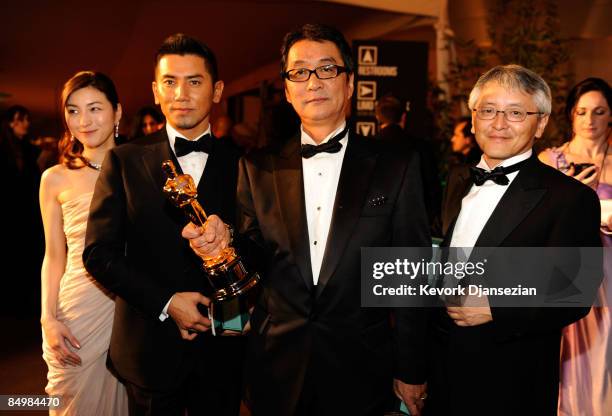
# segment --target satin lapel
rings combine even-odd
[[[499,247],[505,241],[507,237],[524,219],[535,207],[545,194],[547,190],[540,179],[539,168],[539,162],[534,155],[528,164],[523,167],[498,204],[493,213],[485,225],[475,245],[482,247]]]
[[[204,170],[197,188],[198,194],[198,200],[208,215],[214,214],[216,212],[210,212],[206,211],[207,207],[211,205],[212,202],[206,203],[207,200],[213,198],[222,182],[220,176],[224,170],[229,168],[226,166],[222,166],[222,157],[219,153],[219,149],[214,149],[218,146],[215,140],[212,151],[208,156]]]
[[[273,176],[283,222],[287,231],[293,256],[309,292],[313,287],[313,282],[310,255],[308,228],[305,209],[305,201],[302,168],[302,159],[300,153],[300,146],[299,135],[291,139],[284,147],[274,162]]]
[[[457,173],[456,185],[455,183],[451,189],[447,189],[447,195],[448,201],[445,205],[445,211],[443,214],[444,222],[443,226],[445,227],[444,232],[445,237],[442,246],[449,246],[456,221],[460,212],[463,198],[467,195],[473,184],[470,178],[469,171],[467,170],[462,170]]]
[[[152,195],[159,195],[163,200],[163,209],[168,217],[173,219],[177,224],[185,224],[185,218],[181,211],[177,208],[167,199],[163,193],[163,187],[166,180],[166,176],[161,167],[162,162],[169,159],[173,161],[178,173],[183,174],[182,170],[170,146],[165,129],[163,129],[154,137],[150,138],[156,141],[150,144],[146,144],[146,150],[143,154],[141,159],[145,170],[148,174],[153,190]]]
[[[157,135],[153,138],[154,142],[146,145],[146,150],[142,156],[143,165],[155,187],[161,192],[166,180],[166,177],[161,167],[162,162],[169,159],[173,160],[176,168],[179,173],[183,173],[180,166],[170,147],[167,135],[165,129],[161,129]]]
[[[369,187],[377,155],[370,152],[364,138],[351,135],[348,142],[342,165],[326,247],[316,290],[317,298],[321,294],[337,267],[343,255],[344,250],[360,216]]]

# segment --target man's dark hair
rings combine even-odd
[[[218,79],[217,61],[213,52],[208,46],[196,39],[181,33],[177,33],[166,38],[158,50],[155,58],[156,68],[161,58],[166,55],[196,55],[204,59],[206,69],[211,76],[213,83],[215,83]]]
[[[354,65],[351,48],[344,37],[342,33],[333,27],[321,24],[306,24],[293,31],[286,34],[281,47],[281,73],[285,73],[286,69],[287,59],[290,48],[297,42],[301,40],[309,40],[319,42],[329,41],[335,44],[339,49],[344,65],[347,69],[348,75],[354,71]]]
[[[463,128],[462,127],[462,132],[463,136],[467,138],[471,138],[472,144],[476,146],[476,142],[474,133],[472,133],[472,118],[468,116],[465,116],[460,118],[457,122],[457,124],[464,123],[465,121],[465,124]]]
[[[401,122],[401,119],[405,109],[402,105],[401,101],[397,98],[391,95],[386,95],[377,101],[376,106],[376,112],[379,117],[381,122],[391,124],[397,124]]]

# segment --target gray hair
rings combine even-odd
[[[530,70],[519,65],[513,64],[509,65],[502,65],[494,67],[480,77],[471,91],[468,102],[469,109],[473,110],[480,96],[481,91],[486,84],[490,82],[496,82],[508,89],[517,90],[532,96],[539,112],[546,114],[551,114],[551,92],[550,88],[541,76]]]

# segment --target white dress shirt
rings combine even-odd
[[[348,141],[348,132],[340,141],[342,148],[338,153],[329,153],[321,152],[309,158],[302,158],[306,216],[307,220],[313,284],[317,285],[332,218],[333,210],[342,164]],[[301,127],[301,144],[318,145],[315,141]],[[320,144],[324,143],[344,129],[346,123],[344,123],[329,134]]]
[[[183,173],[188,174],[192,177],[196,186],[198,186],[208,159],[208,154],[204,152],[191,152],[191,153],[177,158],[183,172]],[[187,139],[179,133],[168,123],[166,123],[166,129],[171,149],[172,149],[176,157],[176,151],[174,150],[174,146],[177,136]],[[211,127],[209,123],[208,129],[194,140],[198,140],[203,136],[207,134],[211,134]]]
[[[499,202],[511,184],[518,174],[518,170],[507,175],[509,181],[509,185],[500,185],[490,180],[486,181],[483,185],[479,186],[473,185],[468,193],[462,200],[461,209],[454,228],[450,246],[453,247],[474,247],[475,244],[483,229]],[[504,167],[513,165],[529,158],[533,154],[530,148],[528,151],[505,160],[499,165]],[[477,167],[487,170],[492,170],[485,161],[483,155]],[[470,253],[466,253],[468,257]]]
[[[196,186],[197,187],[201,179],[208,159],[208,154],[204,152],[192,152],[188,154],[177,158],[180,166],[184,174],[189,174],[193,179]],[[172,149],[176,157],[176,153],[174,146],[177,136],[187,139],[179,133],[168,123],[166,123],[166,129],[171,149]],[[159,317],[160,320],[163,321],[168,318],[168,308],[172,298],[171,297],[164,307]],[[211,127],[209,123],[208,129],[194,140],[197,140],[203,136],[211,133]]]

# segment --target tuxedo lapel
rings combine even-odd
[[[223,165],[223,157],[219,153],[220,150],[216,138],[212,149],[207,159],[205,167],[197,187],[198,196],[198,200],[208,215],[220,213],[206,211],[207,206],[210,207],[212,202],[215,198],[216,194],[220,193],[219,186],[222,186],[222,172],[230,167]]]
[[[151,143],[144,146],[145,150],[142,156],[143,165],[156,189],[157,189],[161,192],[166,180],[166,177],[161,166],[162,162],[166,160],[172,160],[179,174],[183,174],[180,165],[170,147],[167,135],[165,129],[161,129],[155,136],[151,137]]]
[[[163,209],[167,216],[173,220],[176,224],[184,224],[185,220],[185,216],[163,193],[163,188],[167,178],[161,166],[163,161],[172,160],[178,174],[183,174],[181,167],[171,149],[165,129],[161,129],[159,132],[152,136],[147,144],[143,145],[144,149],[141,159],[145,170],[149,178],[152,191],[150,195],[162,198],[163,202]]]
[[[336,269],[343,255],[344,250],[360,216],[369,187],[372,174],[376,161],[377,155],[371,152],[364,139],[350,134],[343,162],[336,195],[331,223],[315,295],[319,296],[323,290]]]
[[[310,291],[313,287],[313,282],[310,256],[308,228],[305,209],[305,200],[299,136],[295,136],[286,144],[274,162],[273,177],[282,217],[289,239],[290,245],[294,258],[306,285]]]
[[[500,201],[485,225],[474,246],[487,247],[498,247],[505,241],[507,237],[524,219],[535,207],[545,194],[547,190],[543,185],[541,179],[539,162],[535,156],[532,156],[529,161],[520,171]]]
[[[443,214],[443,230],[446,237],[441,246],[449,246],[456,221],[460,212],[463,198],[467,195],[473,184],[468,169],[462,169],[456,173],[457,176],[455,181],[453,181],[453,185],[448,186],[445,206],[445,210]]]

